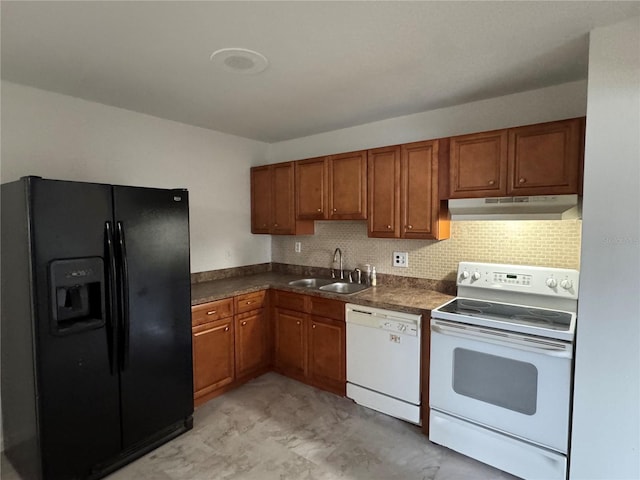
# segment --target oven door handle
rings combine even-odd
[[[572,349],[570,344],[552,339],[547,339],[540,337],[522,335],[515,333],[489,329],[487,328],[460,324],[438,320],[433,320],[431,326],[431,331],[436,333],[492,343],[515,349],[530,351],[550,356],[569,359],[572,358]]]

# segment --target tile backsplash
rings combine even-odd
[[[369,263],[375,266],[379,273],[439,280],[455,280],[458,261],[473,261],[531,265],[579,269],[581,238],[581,220],[566,220],[562,221],[464,221],[452,222],[450,239],[441,241],[376,239],[367,237],[367,224],[363,221],[317,221],[315,225],[315,235],[295,236],[272,236],[272,262],[321,267],[331,267],[334,249],[338,246],[343,253],[344,265],[347,270]],[[408,252],[408,268],[392,267],[393,252]],[[295,242],[301,242],[301,253],[295,253]]]

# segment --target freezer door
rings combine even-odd
[[[110,321],[105,273],[105,224],[112,220],[111,187],[106,185],[35,179],[30,179],[29,195],[33,249],[35,294],[34,305],[35,316],[36,380],[44,477],[65,479],[85,476],[94,465],[105,461],[117,454],[121,447],[118,384],[118,373],[110,368]],[[3,319],[3,321],[29,321],[22,318]]]
[[[123,308],[121,338],[121,387],[123,442],[125,448],[152,441],[168,428],[188,418],[193,411],[191,323],[190,316],[190,273],[188,207],[188,195],[186,191],[114,186],[113,191],[117,251],[122,260],[120,264]]]

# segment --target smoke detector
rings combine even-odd
[[[230,72],[246,74],[257,74],[262,72],[268,67],[269,63],[266,57],[258,52],[252,50],[241,48],[225,48],[213,52],[209,59],[216,65]]]

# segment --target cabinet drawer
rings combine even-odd
[[[310,296],[310,307],[309,311],[312,315],[329,318],[341,321],[344,321],[345,309],[345,302],[343,302],[336,300]]]
[[[305,299],[308,297],[306,295],[289,292],[279,291],[275,291],[275,306],[281,308],[301,312],[306,312],[305,304],[306,305]]]
[[[192,326],[200,325],[205,323],[232,316],[233,314],[233,298],[227,298],[218,301],[210,302],[192,307]]]
[[[247,312],[258,309],[264,307],[266,291],[262,291],[254,292],[248,294],[236,296],[235,299],[235,310],[236,314]]]

